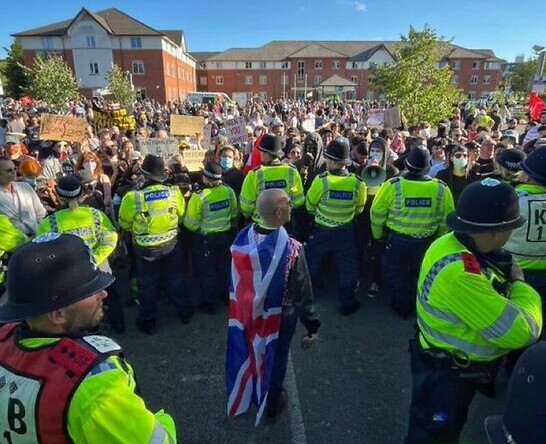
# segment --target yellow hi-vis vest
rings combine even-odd
[[[143,247],[151,247],[163,244],[176,238],[178,231],[178,225],[182,223],[185,207],[185,202],[178,188],[159,184],[155,184],[138,191],[131,191],[123,197],[119,212],[119,222],[122,229],[132,232],[136,243]]]
[[[303,186],[301,177],[296,168],[288,164],[281,163],[273,165],[263,165],[250,171],[244,179],[241,191],[239,198],[241,211],[245,217],[251,217],[256,221],[260,221],[255,207],[257,198],[265,189],[276,188],[283,189],[287,193],[291,200],[293,206],[297,208],[303,205],[305,201]]]
[[[237,199],[235,193],[232,188],[223,184],[216,187],[206,188],[195,192],[190,198],[184,220],[184,226],[189,230],[193,232],[199,231],[202,234],[221,233],[231,229],[233,220],[237,215]]]
[[[336,175],[329,172],[325,172],[314,178],[310,188],[307,193],[306,202],[306,208],[309,213],[314,214],[316,223],[322,226],[332,228],[341,226],[350,223],[356,215],[362,213],[366,200],[366,185],[359,177],[353,174],[343,175]]]
[[[379,239],[383,236],[384,226],[397,233],[417,237],[427,237],[437,234],[443,234],[447,229],[445,219],[447,215],[454,210],[454,204],[451,192],[445,183],[437,179],[423,180],[409,180],[403,177],[397,177],[384,182],[379,189],[372,204],[370,213],[372,234],[375,239]]]
[[[2,261],[4,254],[11,252],[17,247],[28,241],[27,236],[22,231],[15,227],[8,217],[5,215],[0,214],[0,283],[4,282],[6,265]]]
[[[418,284],[417,299],[417,320],[420,332],[420,342],[423,348],[435,347],[457,356],[467,358],[471,361],[487,362],[497,359],[512,350],[522,348],[529,345],[538,339],[542,328],[542,313],[540,296],[531,286],[521,281],[507,283],[500,275],[491,268],[483,268],[474,254],[469,251],[451,232],[434,241],[426,253],[422,263]],[[501,294],[496,288],[495,280],[504,289]]]
[[[511,253],[518,264],[525,270],[546,270],[546,186],[531,184],[522,184],[515,187],[519,197],[520,214],[528,221],[525,225],[513,231],[511,237],[504,248]]]

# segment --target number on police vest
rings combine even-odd
[[[530,242],[546,242],[546,238],[544,233],[544,229],[546,225],[546,202],[542,200],[528,200],[529,209],[528,218],[527,241]]]

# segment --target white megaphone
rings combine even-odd
[[[361,174],[361,179],[365,182],[368,187],[377,187],[381,185],[385,181],[386,177],[386,169],[380,166],[377,162],[378,161],[374,161],[364,168]]]

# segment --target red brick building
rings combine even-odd
[[[334,93],[349,99],[373,99],[377,97],[370,79],[373,65],[393,63],[393,46],[400,42],[356,41],[272,41],[258,48],[245,48],[229,49],[223,52],[191,53],[197,61],[197,87],[199,91],[224,92],[242,103],[253,96],[265,99],[278,99],[282,97],[301,97],[311,94],[317,99]],[[484,93],[497,90],[501,79],[501,60],[490,50],[465,49],[455,45],[450,45],[444,59],[444,63],[449,63],[453,71],[453,80],[471,99],[478,98]]]
[[[74,18],[35,29],[12,35],[20,40],[24,51],[25,64],[30,67],[38,54],[43,55],[54,54],[61,55],[72,69],[80,85],[82,94],[88,97],[107,87],[106,74],[114,64],[118,65],[131,79],[139,95],[152,98],[162,103],[185,98],[188,92],[196,91],[195,61],[187,51],[184,32],[174,30],[156,30],[115,8],[95,13],[83,8]]]

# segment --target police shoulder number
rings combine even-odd
[[[98,352],[101,353],[108,353],[121,350],[121,346],[114,341],[110,338],[104,336],[94,335],[83,336],[83,341],[84,341]]]

